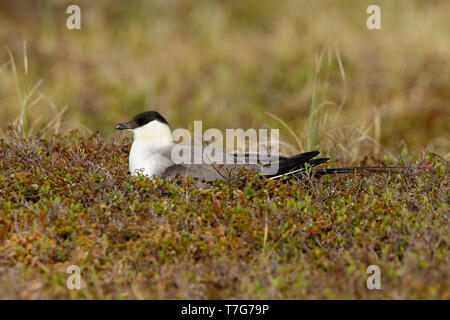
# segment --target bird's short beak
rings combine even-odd
[[[115,130],[120,130],[131,129],[131,127],[129,123],[120,123],[115,126]]]

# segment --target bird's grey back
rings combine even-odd
[[[208,147],[177,145],[172,145],[162,151],[162,154],[172,161],[172,165],[168,166],[162,175],[164,178],[173,178],[179,174],[185,177],[191,177],[201,182],[205,182],[217,180],[221,180],[229,182],[237,178],[242,170],[260,172],[262,166],[261,162],[253,164],[249,164],[248,158],[214,149],[208,149]],[[183,154],[188,161],[180,163],[175,158],[181,159]],[[197,160],[198,163],[194,163],[194,157],[199,157],[199,152],[202,158]],[[210,157],[211,153],[214,157]],[[174,150],[175,146],[178,149]]]

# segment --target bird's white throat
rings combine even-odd
[[[168,145],[173,142],[172,135],[171,131],[168,125],[159,121],[155,120],[143,126],[136,128],[132,130],[134,137],[134,141],[138,141],[143,143],[155,145]]]
[[[132,130],[134,137],[133,143],[130,152],[129,160],[130,172],[133,176],[139,172],[150,177],[157,175],[161,175],[167,167],[171,165],[171,160],[166,158],[161,154],[161,150],[172,144],[173,142],[171,131],[167,124],[157,121],[153,121],[143,126]]]

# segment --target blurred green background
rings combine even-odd
[[[375,1],[259,0],[201,1],[179,0],[131,1],[20,1],[0,1],[0,127],[3,131],[19,116],[21,108],[17,93],[17,85],[24,94],[31,93],[28,102],[29,127],[36,131],[54,118],[67,105],[62,129],[77,128],[87,133],[99,130],[106,137],[112,137],[115,123],[127,120],[138,112],[156,110],[162,113],[174,128],[181,127],[192,128],[194,120],[203,119],[203,128],[279,128],[288,152],[306,148],[308,120],[313,92],[323,101],[336,102],[321,108],[320,149],[333,156],[355,159],[369,151],[396,154],[405,149],[420,155],[425,149],[449,157],[450,108],[450,22],[448,18],[450,1]],[[381,6],[382,31],[366,29],[366,8],[370,3]],[[77,3],[81,8],[82,30],[67,30],[66,25],[66,7]],[[15,74],[6,46],[11,50],[17,69]],[[342,113],[336,114],[342,101]],[[322,54],[319,70],[317,61]]]

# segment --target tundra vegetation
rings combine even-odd
[[[449,299],[448,222],[450,196],[448,165],[449,154],[450,82],[449,1],[377,1],[381,8],[382,30],[366,29],[366,7],[374,1],[274,1],[181,1],[80,1],[82,30],[67,30],[64,1],[1,1],[0,7],[0,109],[0,298],[41,299],[83,298],[88,299],[222,299],[226,298],[275,299],[347,298],[380,299]],[[192,181],[180,179],[169,181],[130,176],[127,170],[131,136],[113,133],[114,125],[148,109],[158,110],[173,126],[192,128],[193,120],[203,120],[203,128],[280,128],[281,151],[289,155],[315,148],[332,158],[330,166],[357,165],[404,165],[416,168],[410,171],[378,174],[359,172],[315,178],[272,180],[249,174],[231,184],[217,182],[209,189],[198,189]],[[68,290],[66,269],[72,265],[81,267],[81,290]],[[380,266],[381,290],[369,290],[366,285],[368,265]]]

